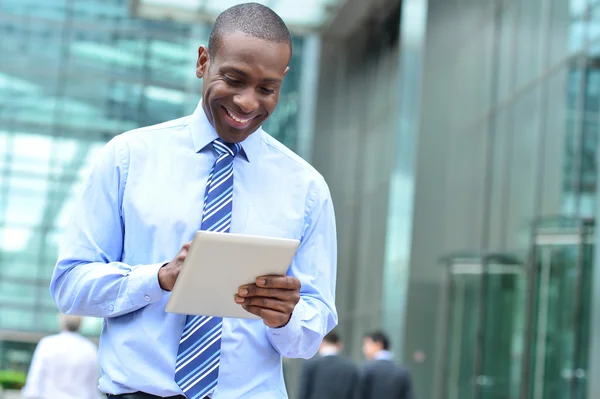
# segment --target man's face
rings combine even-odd
[[[366,359],[371,360],[375,357],[375,356],[382,348],[381,344],[374,341],[371,338],[367,337],[363,339],[363,353]]]
[[[289,69],[290,51],[289,45],[285,43],[274,43],[250,36],[239,31],[221,37],[219,47],[214,58],[210,58],[207,48],[200,46],[197,67],[197,76],[203,79],[203,106],[207,117],[222,139],[231,143],[243,141],[262,124],[275,110],[279,97],[280,90],[284,77]]]

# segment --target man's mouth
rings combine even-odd
[[[232,113],[227,109],[226,110],[229,116],[237,122],[243,124],[244,124],[248,122],[254,118],[246,119],[242,119],[238,117]]]

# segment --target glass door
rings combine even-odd
[[[524,279],[523,268],[515,258],[501,254],[488,254],[484,255],[454,255],[445,259],[448,266],[448,294],[446,318],[444,373],[444,385],[442,389],[444,399],[498,399],[517,398],[519,389],[521,352],[523,336],[523,307]]]
[[[592,221],[561,218],[540,220],[535,226],[534,235],[531,313],[531,321],[527,365],[528,389],[526,399],[585,399],[586,393],[588,340],[590,320],[589,310],[591,294],[591,280],[593,248],[592,242],[593,226]]]

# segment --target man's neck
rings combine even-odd
[[[319,354],[322,356],[331,356],[336,355],[339,353],[339,349],[337,347],[331,346],[324,346],[319,350]]]
[[[393,359],[393,355],[390,351],[386,350],[381,350],[374,355],[373,359],[376,360],[391,360]]]

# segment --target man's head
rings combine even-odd
[[[320,353],[336,353],[342,350],[343,344],[339,336],[335,331],[332,331],[326,335],[323,339],[320,348]]]
[[[67,315],[61,314],[59,318],[60,322],[61,331],[78,332],[81,326],[82,318],[78,316]]]
[[[383,350],[389,350],[390,345],[388,337],[384,333],[379,331],[375,331],[366,335],[363,340],[363,353],[366,359],[373,360],[377,353]]]
[[[242,142],[275,111],[284,77],[289,69],[288,65],[291,57],[291,35],[283,20],[268,7],[255,3],[246,3],[229,8],[218,16],[209,38],[208,48],[204,46],[199,47],[196,71],[198,78],[203,78],[203,107],[208,118],[221,138],[228,142]]]

